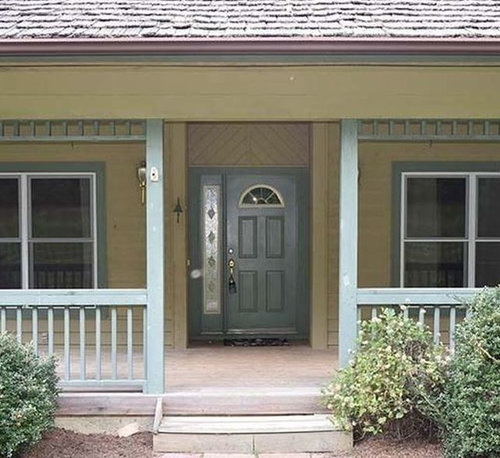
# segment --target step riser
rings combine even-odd
[[[164,412],[169,415],[245,415],[300,414],[329,413],[328,410],[320,405],[320,396],[314,396],[307,397],[303,396],[284,396],[279,398],[271,397],[244,397],[218,396],[207,399],[191,397],[192,398],[174,397],[170,398],[164,402]]]
[[[155,435],[153,444],[155,452],[192,453],[244,453],[248,454],[257,453],[286,453],[317,452],[334,452],[350,450],[352,446],[352,433],[337,431],[322,431],[320,432],[306,432],[258,434],[194,434],[160,433]]]

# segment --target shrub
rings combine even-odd
[[[332,420],[339,426],[346,428],[353,427],[356,440],[367,434],[390,433],[400,438],[435,431],[434,422],[425,415],[433,393],[441,390],[444,379],[446,365],[443,349],[433,345],[431,334],[416,322],[388,308],[377,318],[361,323],[357,349],[349,366],[338,371],[335,377],[323,390],[323,402],[333,413]]]
[[[52,426],[56,407],[57,393],[57,378],[55,374],[55,362],[53,358],[43,359],[35,354],[32,347],[19,344],[11,334],[1,332],[0,337],[0,456],[10,457],[22,448],[31,445],[40,439],[43,432]]]
[[[475,297],[470,307],[471,316],[457,327],[456,340],[456,352],[450,364],[449,379],[445,386],[442,398],[443,428],[443,445],[446,456],[456,458],[500,457],[500,288],[485,290]]]

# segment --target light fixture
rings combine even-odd
[[[146,182],[147,184],[146,173],[146,162],[142,160],[136,170],[137,174],[137,180],[138,180],[141,193],[141,203],[143,206],[145,202]]]
[[[183,212],[183,209],[180,202],[180,198],[178,196],[176,204],[173,211],[177,216],[177,223],[179,223],[180,214],[184,213]]]

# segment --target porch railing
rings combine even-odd
[[[375,318],[385,307],[402,308],[404,315],[428,326],[432,331],[434,343],[447,345],[452,353],[455,348],[455,339],[456,325],[467,316],[467,304],[481,289],[473,288],[357,288],[357,313],[358,321]]]
[[[63,388],[85,387],[143,389],[146,380],[147,298],[146,290],[137,289],[45,290],[2,290],[0,297],[0,330],[11,332],[16,335],[18,341],[25,343],[31,342],[37,354],[54,355],[58,360],[58,371]]]

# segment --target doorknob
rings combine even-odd
[[[228,262],[229,272],[229,277],[228,284],[229,294],[236,294],[237,291],[236,284],[234,276],[234,269],[236,264],[233,258],[230,258]]]

